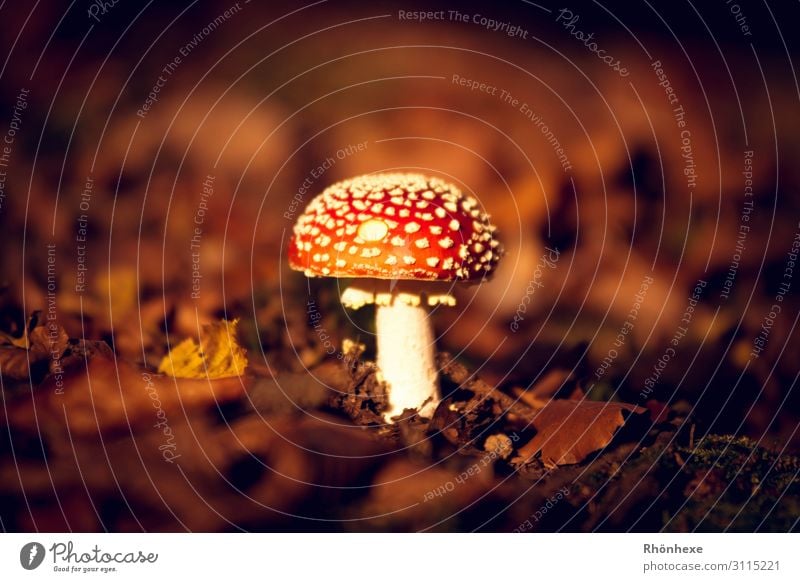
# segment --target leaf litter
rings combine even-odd
[[[409,408],[388,425],[383,419],[387,390],[361,344],[347,341],[338,357],[321,358],[304,371],[273,370],[268,362],[249,360],[235,322],[222,321],[203,327],[198,341],[188,337],[163,358],[158,371],[121,359],[103,342],[71,339],[59,328],[49,334],[39,314],[33,314],[22,336],[0,335],[0,367],[4,380],[34,382],[34,391],[27,395],[4,386],[3,424],[7,426],[19,469],[0,464],[0,512],[7,527],[25,527],[26,519],[62,528],[51,509],[84,479],[92,496],[73,495],[63,517],[87,530],[104,526],[135,531],[141,518],[149,529],[175,529],[181,523],[199,531],[225,529],[230,521],[252,530],[288,522],[259,506],[244,504],[229,484],[261,503],[287,512],[301,511],[329,519],[387,515],[362,524],[362,529],[418,529],[442,522],[455,531],[484,522],[492,507],[503,508],[502,519],[485,527],[508,532],[528,522],[532,529],[562,527],[584,529],[606,522],[608,507],[623,495],[632,504],[649,497],[660,466],[653,460],[679,446],[691,446],[684,430],[686,416],[660,403],[655,426],[647,409],[626,403],[588,401],[574,375],[558,368],[549,371],[532,387],[504,389],[489,383],[445,352],[438,355],[443,398],[431,419],[422,419]],[[121,476],[136,511],[90,518],[86,512],[98,498],[116,499],[115,481]],[[169,419],[174,462],[192,481],[187,491],[171,463],[163,464],[164,435],[153,428],[159,419]],[[676,505],[708,485],[690,487],[699,472],[695,465],[668,501]],[[24,493],[52,511],[27,515],[7,503]],[[148,490],[152,481],[169,508],[154,506]],[[530,516],[543,516],[541,506],[558,495],[558,504],[534,525]],[[20,362],[46,363],[36,377]],[[488,510],[459,511],[483,499]],[[136,449],[142,463],[119,463]],[[615,514],[607,523],[623,528],[626,518]],[[51,369],[52,353],[58,353],[59,369]],[[425,509],[397,512],[402,504]],[[647,515],[648,524],[659,522],[664,516]],[[347,487],[342,491],[326,489],[324,483]],[[211,508],[199,509],[198,494]]]

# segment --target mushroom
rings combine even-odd
[[[311,277],[354,278],[340,297],[345,308],[357,309],[368,304],[376,304],[377,362],[381,379],[388,384],[389,400],[384,416],[388,422],[408,408],[416,409],[421,416],[430,417],[440,401],[435,360],[435,343],[428,308],[437,305],[455,306],[455,297],[450,293],[453,282],[481,280],[491,273],[499,260],[501,248],[494,234],[496,230],[474,197],[464,194],[455,186],[437,178],[414,173],[384,173],[360,176],[334,184],[312,200],[297,221],[289,248],[289,265]]]

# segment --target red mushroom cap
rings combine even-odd
[[[334,184],[312,200],[296,223],[289,249],[289,262],[292,269],[304,271],[307,276],[364,277],[385,279],[466,280],[482,278],[493,270],[500,257],[500,246],[494,235],[496,229],[489,221],[489,216],[479,209],[477,199],[464,195],[457,187],[440,179],[412,173],[392,173],[360,176]]]

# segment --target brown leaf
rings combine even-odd
[[[578,463],[582,461],[590,454],[605,447],[610,443],[616,432],[626,421],[631,414],[641,415],[648,411],[640,407],[624,403],[562,400],[553,400],[538,412],[532,420],[532,425],[537,431],[536,436],[519,449],[520,460],[524,462],[541,452],[541,460],[547,467]]]
[[[34,394],[34,399],[22,399],[9,413],[9,422],[20,427],[35,427],[41,422],[57,428],[66,425],[73,434],[87,435],[123,429],[131,425],[153,425],[163,421],[164,416],[172,418],[185,416],[189,411],[213,407],[218,403],[227,402],[243,396],[249,379],[245,377],[238,377],[214,380],[175,378],[159,375],[125,362],[98,355],[89,360],[87,365],[74,365],[62,373],[49,376]]]
[[[367,432],[342,423],[339,417],[318,413],[315,417],[290,415],[262,417],[252,414],[222,425],[200,417],[183,418],[171,417],[165,426],[144,426],[110,439],[97,435],[82,440],[39,462],[0,464],[0,500],[20,499],[15,508],[20,521],[33,530],[31,511],[38,527],[62,531],[96,531],[104,526],[114,531],[169,530],[218,531],[231,528],[233,523],[248,529],[260,529],[290,522],[292,514],[330,518],[347,502],[352,502],[354,490],[368,494],[375,473],[387,460],[390,449]],[[87,498],[114,510],[106,512],[98,524],[93,509],[82,502]],[[34,500],[29,510],[22,498]]]
[[[42,323],[33,328],[28,335],[30,347],[29,351],[39,357],[45,357],[55,355],[61,355],[67,348],[69,339],[67,334],[63,328],[53,322],[46,323]]]
[[[30,369],[36,363],[32,359],[28,350],[12,346],[2,346],[0,349],[0,373],[4,379],[17,380],[19,381],[26,380],[31,376]]]
[[[64,329],[53,321],[46,321],[39,310],[32,314],[22,337],[15,338],[4,333],[0,334],[0,368],[0,372],[4,377],[12,380],[27,381],[38,383],[47,372],[56,373],[60,367],[60,358],[68,347],[68,337]]]

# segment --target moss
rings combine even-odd
[[[743,531],[769,531],[784,532],[792,530],[800,512],[800,458],[759,447],[752,439],[722,435],[712,435],[701,440],[693,447],[679,445],[666,438],[631,453],[630,448],[622,447],[598,456],[590,467],[575,469],[583,475],[571,487],[570,501],[576,508],[592,498],[591,512],[599,515],[616,510],[623,495],[630,515],[612,527],[621,528],[633,527],[647,531]],[[595,517],[593,524],[605,522]]]
[[[793,455],[782,455],[757,445],[752,439],[741,437],[711,435],[698,442],[694,449],[679,448],[678,453],[685,456],[688,469],[713,470],[726,483],[733,483],[735,487],[748,494],[755,489],[779,494],[786,490],[786,494],[797,495],[800,491],[797,475],[800,471],[800,458]]]
[[[793,455],[782,455],[758,445],[751,438],[723,435],[710,435],[698,442],[695,447],[676,447],[673,455],[664,455],[664,463],[661,469],[675,478],[670,488],[673,510],[665,521],[666,528],[671,531],[697,530],[702,531],[790,531],[800,513],[800,458]]]

